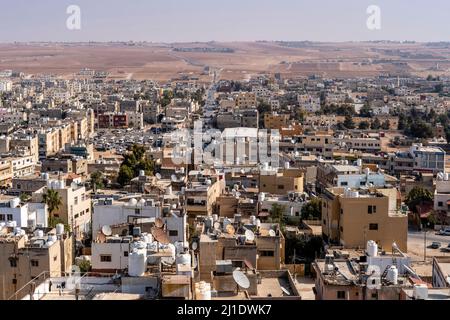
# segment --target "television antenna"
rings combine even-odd
[[[271,229],[270,231],[269,229],[269,236],[274,237],[276,236],[276,232],[275,231]]]

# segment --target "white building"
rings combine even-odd
[[[442,148],[433,146],[424,146],[421,144],[413,144],[409,151],[414,160],[414,170],[418,171],[431,172],[436,173],[445,171],[445,157],[446,153]]]
[[[42,203],[21,203],[20,199],[15,197],[5,196],[0,196],[0,223],[5,223],[15,221],[17,227],[24,228],[36,226],[43,227],[47,227],[48,223],[48,213],[47,206]]]
[[[449,207],[450,199],[450,181],[448,173],[439,173],[436,180],[436,187],[434,195],[434,210],[436,211],[445,212],[448,216],[450,211]]]
[[[8,92],[12,91],[12,81],[6,80],[1,80],[0,83],[0,92]]]

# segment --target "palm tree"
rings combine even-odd
[[[51,215],[56,211],[59,209],[62,204],[62,199],[58,192],[52,189],[48,189],[46,193],[43,196],[43,201],[46,205],[47,204],[50,215]]]

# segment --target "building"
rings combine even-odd
[[[289,126],[290,122],[290,115],[288,114],[268,113],[264,113],[264,128],[269,129],[275,129],[280,130]]]
[[[407,248],[407,235],[408,219],[407,210],[401,206],[401,199],[396,188],[384,188],[346,189],[339,187],[325,189],[322,195],[322,228],[324,236],[330,243],[337,243],[347,248],[353,248],[364,247],[368,239],[373,239],[384,250],[391,247],[392,243],[396,242],[398,246],[402,251],[406,252]]]
[[[445,157],[446,153],[442,148],[438,147],[424,146],[421,144],[413,144],[409,151],[414,160],[414,169],[415,171],[436,173],[445,171]]]
[[[263,168],[260,173],[259,190],[260,192],[278,195],[287,195],[291,192],[302,193],[304,190],[304,172],[302,169],[294,168],[286,168],[282,169],[272,168]]]
[[[450,288],[450,257],[433,257],[432,272],[432,283],[433,287],[438,288]]]
[[[0,224],[1,222],[5,223],[14,221],[17,227],[24,228],[32,228],[37,226],[42,228],[47,227],[48,221],[48,212],[46,204],[43,203],[23,202],[18,198],[13,196],[0,195]]]
[[[241,109],[256,108],[257,105],[256,94],[255,92],[239,92],[236,97],[235,101],[237,108]]]
[[[71,270],[73,262],[72,249],[73,240],[69,234],[63,234],[57,235],[55,229],[35,229],[24,230],[14,233],[12,228],[2,227],[0,231],[0,274],[3,274],[0,278],[0,299],[4,300],[13,299],[21,299],[25,296],[30,294],[29,289],[25,290],[19,290],[32,280],[40,281],[39,279],[51,276],[58,277]]]

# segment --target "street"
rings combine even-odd
[[[418,231],[408,230],[408,253],[411,257],[413,261],[423,261],[424,255],[424,232]],[[426,242],[427,248],[426,250],[427,260],[430,260],[432,256],[450,256],[450,253],[443,252],[439,249],[432,249],[427,247],[433,242],[440,242],[442,247],[446,247],[450,242],[450,237],[446,236],[436,235],[436,231],[427,231],[426,236]]]

